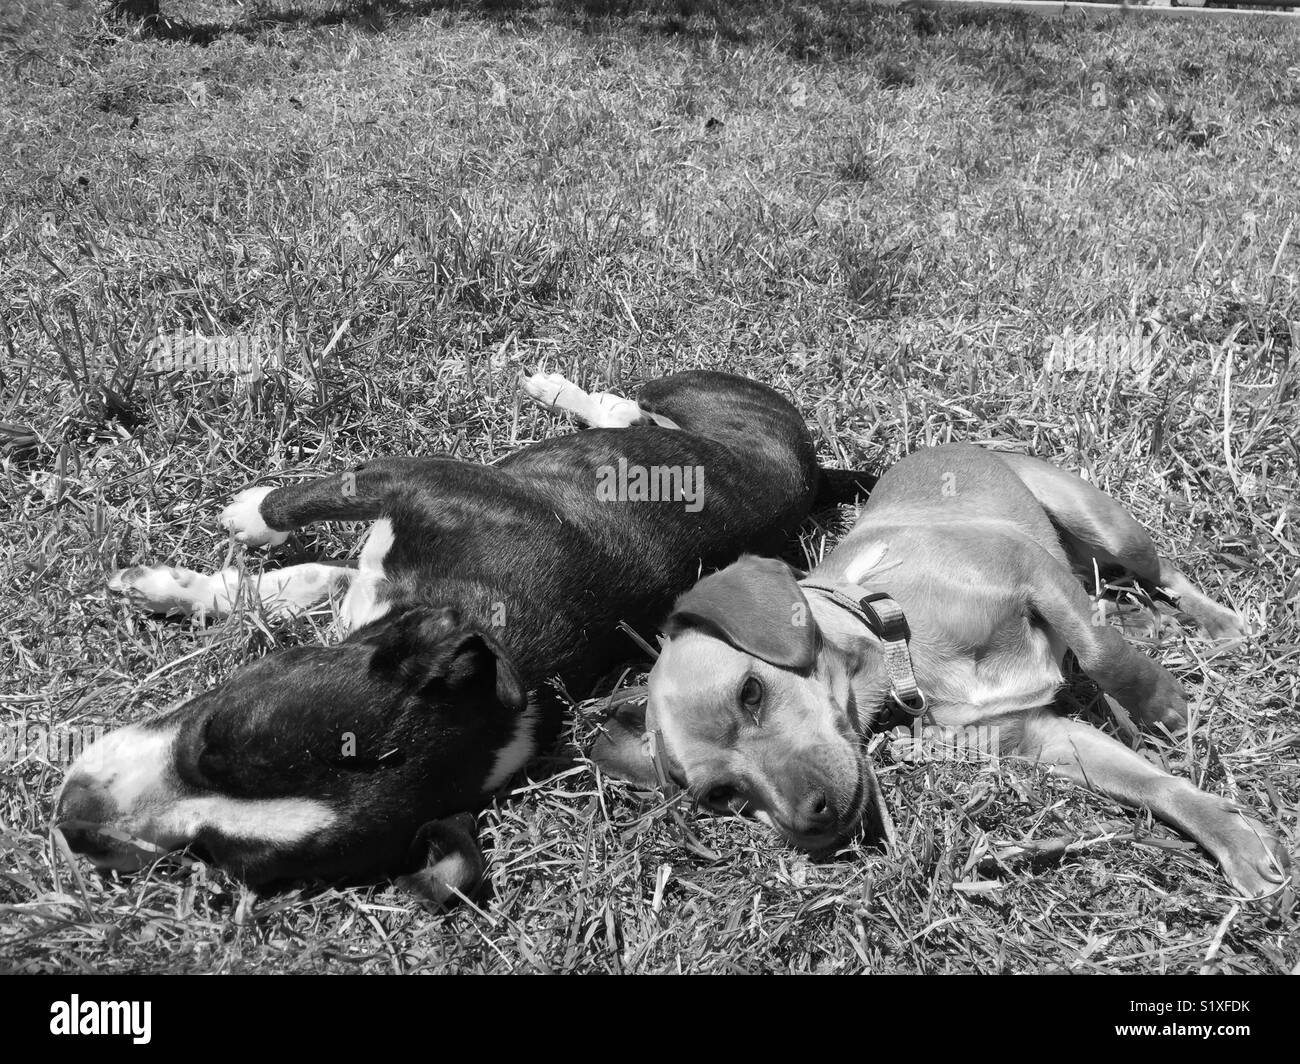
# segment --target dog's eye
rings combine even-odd
[[[743,708],[752,713],[756,713],[762,701],[763,695],[763,684],[757,677],[750,675],[744,682],[740,690],[739,700]]]

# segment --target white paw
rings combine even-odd
[[[109,589],[126,595],[132,604],[146,611],[164,615],[205,613],[212,605],[211,578],[187,569],[164,566],[140,566],[113,572],[108,581]]]
[[[266,525],[260,512],[260,504],[275,488],[267,486],[244,489],[223,510],[220,516],[220,525],[232,534],[237,541],[251,547],[268,546],[277,546],[284,543],[289,537],[289,533],[275,530]]]
[[[561,374],[555,373],[537,372],[528,377],[521,373],[518,380],[519,387],[526,395],[545,406],[554,408],[562,392],[571,390],[571,398],[586,394]]]
[[[601,392],[590,396],[593,406],[592,427],[626,428],[640,421],[643,417],[642,412],[636,402],[613,393]]]

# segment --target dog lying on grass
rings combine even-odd
[[[647,384],[636,402],[605,393],[589,395],[556,374],[538,374],[520,381],[525,392],[546,406],[571,412],[593,430],[536,444],[491,467],[438,458],[388,458],[306,484],[245,490],[222,514],[222,523],[247,546],[281,544],[292,530],[322,520],[374,521],[356,569],[305,563],[263,574],[254,585],[232,569],[209,576],[169,567],[137,567],[114,574],[109,585],[151,611],[226,615],[250,594],[269,612],[294,613],[342,589],[342,643],[281,650],[247,666],[223,684],[152,720],[111,732],[74,763],[57,798],[54,820],[71,847],[103,869],[133,869],[163,852],[186,847],[257,887],[288,881],[362,882],[401,872],[404,885],[437,903],[474,887],[483,866],[466,812],[480,807],[556,735],[564,704],[550,680],[582,693],[633,651],[617,626],[654,627],[696,577],[749,551],[778,551],[815,505],[845,500],[875,478],[820,471],[806,424],[792,405],[767,386],[726,374],[688,371]]]
[[[1164,772],[1107,734],[1053,709],[1067,649],[1090,678],[1141,725],[1184,726],[1188,707],[1178,681],[1099,618],[1076,574],[1124,570],[1146,587],[1162,589],[1213,638],[1245,636],[1239,616],[1210,600],[1158,552],[1146,532],[1116,502],[1084,481],[1034,458],[951,445],[915,452],[882,475],[852,532],[801,582],[780,562],[748,558],[704,579],[678,601],[664,629],[668,639],[650,674],[644,709],[629,703],[597,742],[592,756],[612,773],[651,785],[655,766],[710,807],[753,815],[807,850],[829,849],[857,831],[864,818],[884,823],[864,736],[882,719],[922,719],[944,730],[976,729],[999,738],[1000,753],[1034,760],[1131,806],[1142,807],[1194,839],[1218,861],[1233,888],[1249,899],[1275,893],[1284,881],[1290,857],[1276,836],[1235,804]]]

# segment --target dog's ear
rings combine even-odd
[[[478,686],[490,686],[499,702],[508,709],[522,712],[527,702],[527,692],[522,679],[507,651],[495,638],[480,630],[463,630],[444,641],[440,655],[446,666],[439,679],[444,688],[456,692],[468,691]]]
[[[807,672],[816,660],[816,628],[808,604],[789,566],[778,560],[747,556],[728,567],[703,579],[678,599],[664,629],[669,638],[693,627],[721,638],[736,649],[783,668]]]
[[[371,660],[371,670],[380,673],[400,673],[414,675],[418,670],[416,660],[422,651],[438,645],[461,627],[460,614],[453,608],[420,608],[416,607],[380,619],[352,637],[356,640],[375,647]]]
[[[661,784],[654,764],[651,740],[646,734],[647,688],[637,687],[617,692],[610,700],[609,713],[593,743],[589,755],[592,761],[607,775],[630,782],[643,789],[653,789]],[[670,790],[680,786],[685,777],[681,767],[670,759],[667,751],[661,749],[660,754]]]
[[[434,694],[444,692],[467,695],[479,690],[492,693],[507,710],[522,711],[528,701],[526,688],[508,653],[494,637],[479,629],[461,624],[454,610],[411,610],[400,617],[374,640],[375,648],[371,661],[371,671],[398,677],[406,683]]]

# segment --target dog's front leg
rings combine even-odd
[[[309,562],[252,576],[232,567],[207,575],[187,569],[167,566],[139,566],[113,572],[108,582],[110,590],[125,594],[133,604],[149,612],[165,615],[177,614],[211,620],[220,620],[230,615],[241,602],[247,607],[257,605],[269,616],[280,618],[296,616],[346,586],[356,571],[345,567]]]
[[[1074,780],[1130,806],[1150,809],[1155,816],[1193,838],[1219,862],[1232,886],[1245,897],[1258,898],[1275,892],[1285,879],[1290,860],[1286,849],[1274,834],[1230,800],[1201,791],[1190,782],[1168,774],[1099,729],[1043,709],[1029,719],[1017,753],[1056,768]]]

